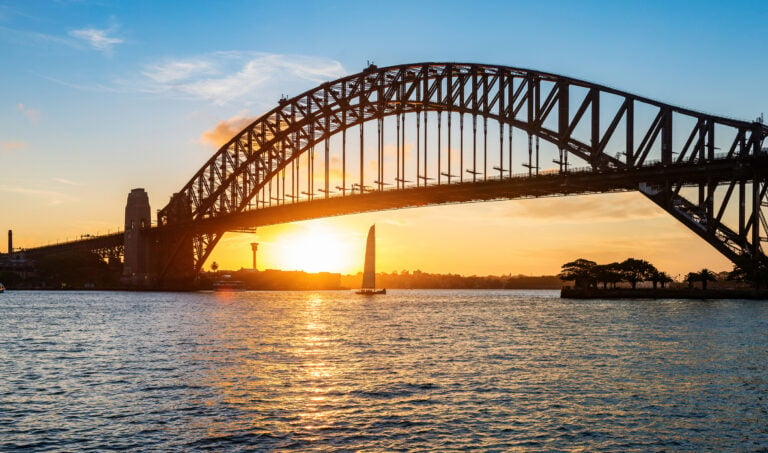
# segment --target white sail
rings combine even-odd
[[[364,266],[363,279],[361,288],[366,289],[375,289],[375,283],[375,225],[372,225],[369,230],[366,246],[366,250]]]

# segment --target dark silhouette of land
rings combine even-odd
[[[32,265],[19,265],[4,261],[0,262],[0,280],[9,290],[20,289],[77,289],[118,290],[131,289],[120,276],[121,268],[106,262],[94,254],[80,251],[74,251],[48,255]],[[213,289],[215,282],[225,279],[241,282],[244,289],[259,290],[332,290],[358,288],[362,280],[362,273],[347,275],[326,272],[312,273],[300,271],[267,270],[257,271],[251,269],[221,270],[217,270],[212,272],[202,272],[195,285],[184,289],[193,290]],[[562,283],[557,276],[493,275],[486,276],[430,273],[418,270],[376,274],[376,279],[379,285],[387,288],[404,289],[561,289]]]
[[[660,271],[652,264],[642,259],[628,258],[624,261],[605,264],[599,264],[583,257],[564,264],[558,277],[568,284],[561,289],[561,297],[581,299],[604,298],[608,299],[625,298],[665,298],[702,299],[725,298],[768,299],[768,291],[759,289],[766,286],[766,269],[735,266],[734,271],[715,273],[705,268],[697,272],[689,272],[681,282],[675,282],[667,273]]]
[[[498,275],[470,276],[430,273],[418,270],[376,274],[378,286],[396,289],[558,289],[569,287],[562,292],[564,297],[603,297],[607,298],[628,297],[705,297],[768,298],[766,294],[757,290],[767,287],[768,273],[764,268],[753,269],[736,267],[733,271],[716,273],[705,269],[674,279],[645,260],[631,258],[619,263],[600,264],[582,258],[563,264],[561,273],[555,276]],[[79,251],[47,255],[40,259],[32,266],[16,260],[0,260],[0,279],[8,289],[130,289],[120,277],[121,270],[116,263],[108,262],[91,253]],[[213,289],[216,282],[226,279],[235,281],[245,289],[256,290],[333,290],[359,288],[363,274],[343,275],[338,273],[271,270],[257,271],[250,269],[232,271],[218,270],[211,272],[202,272],[194,285],[183,289],[190,290]]]
[[[578,299],[746,299],[763,300],[768,299],[768,290],[761,290],[737,288],[721,288],[713,289],[691,288],[677,286],[666,288],[589,288],[580,288],[562,287],[561,298]]]
[[[490,276],[464,276],[456,274],[437,274],[427,273],[416,270],[376,274],[377,285],[388,288],[401,289],[560,289],[563,283],[555,276],[528,276],[522,275]],[[226,275],[230,279],[242,282],[245,289],[260,290],[325,290],[358,288],[362,280],[362,273],[347,275],[326,272],[314,273],[274,270],[256,271],[245,269],[237,271],[221,271],[205,273],[201,276],[200,289],[211,289],[215,281]]]
[[[492,275],[482,276],[464,276],[457,274],[438,274],[428,273],[417,270],[412,272],[406,271],[387,273],[377,273],[377,284],[382,287],[408,289],[558,289],[562,288],[562,282],[555,276],[542,276],[508,275],[496,276]],[[342,276],[341,282],[344,287],[354,287],[359,284],[362,274]]]

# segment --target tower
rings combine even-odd
[[[253,261],[252,266],[253,270],[257,270],[257,255],[258,243],[251,243],[252,253],[252,259]]]
[[[150,243],[146,233],[151,227],[151,212],[147,192],[142,188],[136,188],[129,193],[125,210],[124,257],[123,277],[132,285],[146,283],[150,272],[149,253]]]
[[[8,230],[8,255],[10,258],[13,254],[13,235],[12,230]]]

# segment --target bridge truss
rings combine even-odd
[[[174,264],[190,245],[193,251],[187,271],[198,272],[225,231],[282,221],[438,203],[629,190],[639,190],[734,262],[767,264],[761,245],[768,237],[765,214],[768,186],[768,157],[763,145],[768,129],[762,122],[740,121],[684,109],[603,86],[558,75],[502,66],[450,63],[421,63],[380,68],[372,65],[363,72],[327,83],[290,99],[281,99],[278,106],[253,122],[220,148],[159,213],[157,235],[175,238],[160,269],[161,277],[180,267]]]

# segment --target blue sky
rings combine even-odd
[[[108,0],[0,1],[0,198],[0,229],[14,228],[22,245],[30,246],[119,227],[126,195],[134,186],[147,188],[154,208],[162,207],[216,149],[204,139],[221,121],[256,115],[271,108],[282,94],[293,95],[327,80],[361,70],[369,59],[380,66],[419,61],[453,61],[492,63],[543,70],[592,81],[692,109],[750,120],[768,109],[768,91],[765,83],[768,72],[768,3],[764,1],[709,2],[423,1],[362,2],[358,1],[276,2],[246,1],[112,1]],[[704,258],[721,267],[723,263],[710,250]]]

